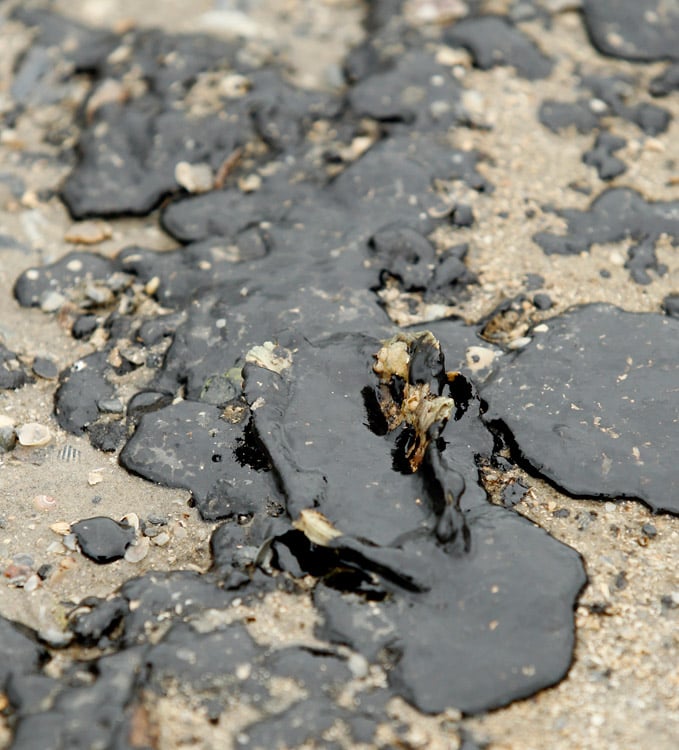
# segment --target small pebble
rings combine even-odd
[[[96,305],[103,306],[110,304],[113,300],[114,296],[110,288],[99,283],[90,282],[85,285],[85,293],[89,299]]]
[[[642,532],[646,537],[650,538],[654,538],[657,534],[657,529],[653,524],[647,523],[642,526]]]
[[[56,628],[47,628],[47,629],[39,631],[38,636],[41,641],[54,648],[62,648],[68,645],[72,641],[74,634],[69,631],[62,631]]]
[[[170,540],[170,535],[166,532],[162,532],[153,538],[153,542],[158,546],[165,546]]]
[[[533,299],[533,303],[538,310],[546,310],[550,309],[553,305],[552,299],[548,294],[544,293],[539,293],[534,295]]]
[[[367,676],[369,669],[369,665],[367,660],[363,655],[356,653],[352,653],[349,657],[347,664],[348,667],[354,677],[359,679]]]
[[[80,244],[89,245],[96,244],[108,239],[112,236],[112,228],[104,222],[100,221],[84,221],[73,224],[66,233],[64,237],[65,241],[74,244]]]
[[[51,380],[56,379],[58,375],[58,368],[54,361],[46,357],[36,357],[32,367],[34,374],[41,378]]]
[[[87,314],[81,316],[76,319],[72,327],[71,333],[74,339],[82,339],[90,335],[98,326],[96,315]]]
[[[88,473],[88,483],[91,487],[103,482],[102,469],[95,469]]]
[[[175,178],[178,184],[190,193],[203,193],[212,189],[214,185],[214,176],[210,165],[205,163],[191,164],[185,161],[177,162],[175,169]]]
[[[72,533],[69,533],[63,536],[62,543],[69,551],[77,551],[77,544],[76,535]]]
[[[528,345],[531,341],[531,337],[527,337],[523,336],[525,337],[520,337],[515,339],[511,341],[507,344],[508,348],[512,350],[517,350],[523,348]]]
[[[238,179],[238,186],[242,192],[247,193],[255,192],[261,188],[262,181],[258,174],[251,174]]]
[[[452,224],[458,227],[470,227],[474,222],[474,215],[471,207],[465,204],[459,204],[454,210],[452,217]]]
[[[23,587],[26,592],[30,592],[34,591],[39,587],[41,582],[39,576],[35,573],[26,580]]]
[[[114,398],[112,399],[103,399],[98,401],[97,404],[98,410],[103,413],[109,413],[116,414],[124,412],[124,406],[120,398]]]
[[[55,312],[63,306],[67,300],[65,296],[58,292],[54,291],[47,291],[40,297],[40,307],[43,312]]]
[[[50,529],[55,533],[62,536],[66,535],[70,533],[70,524],[64,521],[60,521],[51,525]]]
[[[155,525],[163,526],[168,524],[167,518],[151,514],[147,518],[147,523]]]
[[[13,420],[9,417],[4,415],[0,415],[0,453],[7,452],[13,449],[16,443],[16,434]]]
[[[11,586],[22,586],[32,574],[32,570],[30,567],[22,565],[17,565],[13,563],[4,568],[4,577],[8,579],[7,583]]]
[[[20,445],[28,447],[38,447],[46,445],[50,442],[52,436],[48,428],[38,423],[26,423],[17,429],[17,435]]]

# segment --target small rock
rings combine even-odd
[[[550,309],[553,305],[552,299],[548,294],[544,293],[536,293],[533,298],[533,303],[538,310],[546,310]]]
[[[112,228],[104,222],[100,221],[84,221],[73,224],[66,233],[64,237],[65,241],[74,244],[94,245],[112,237]]]
[[[510,350],[516,350],[521,349],[527,346],[531,342],[531,338],[524,336],[525,337],[520,337],[513,340],[508,343],[507,346]]]
[[[13,562],[8,565],[4,570],[4,577],[8,579],[8,585],[17,586],[23,586],[33,572],[30,566]]]
[[[74,339],[82,339],[90,335],[98,326],[96,315],[87,314],[79,317],[74,322],[71,332]]]
[[[649,538],[653,538],[657,536],[657,529],[652,523],[648,523],[643,525],[641,530],[644,535]]]
[[[70,533],[70,524],[64,521],[60,521],[51,525],[50,528],[53,532],[59,535],[64,536]]]
[[[163,526],[167,525],[168,521],[166,517],[158,516],[150,513],[146,520],[148,524],[152,524],[158,526]]]
[[[32,367],[34,374],[41,378],[51,380],[56,379],[58,375],[58,368],[54,361],[46,357],[36,357]]]
[[[527,493],[529,489],[529,487],[519,480],[512,480],[503,488],[502,495],[502,501],[505,507],[513,507],[521,501]]]
[[[94,486],[102,482],[103,478],[102,473],[103,469],[96,469],[88,472],[88,483],[90,486]]]
[[[249,79],[242,75],[236,73],[225,76],[219,84],[220,93],[229,98],[239,98],[246,94],[251,85]]]
[[[238,180],[238,186],[242,192],[247,193],[255,192],[261,188],[262,181],[258,174],[250,174],[243,177]]]
[[[153,537],[153,542],[158,546],[165,546],[170,540],[170,535],[164,531]]]
[[[175,170],[175,178],[178,184],[190,193],[203,193],[211,190],[214,185],[214,176],[210,165],[205,163],[193,164],[183,161],[177,163]]]
[[[22,446],[33,447],[38,447],[46,445],[50,442],[52,436],[50,430],[44,425],[37,423],[26,423],[17,429],[17,435],[19,442]]]
[[[44,643],[53,648],[62,648],[68,645],[72,641],[74,634],[69,631],[62,631],[56,628],[48,628],[38,632],[39,639]]]
[[[60,309],[65,303],[67,301],[65,296],[56,291],[47,291],[40,297],[40,307],[43,312],[55,312]]]
[[[74,533],[67,533],[63,538],[62,542],[66,549],[70,551],[77,551],[77,539]]]
[[[140,366],[144,364],[146,360],[146,355],[142,349],[131,347],[126,347],[121,349],[120,350],[120,355],[127,361],[136,366]]]
[[[0,415],[0,453],[7,452],[13,449],[16,442],[16,434],[13,420],[9,417],[4,415]]]
[[[456,206],[452,215],[452,222],[454,226],[461,227],[470,227],[474,222],[474,216],[471,206],[464,204],[460,204]]]
[[[88,282],[85,288],[85,293],[88,298],[94,305],[103,306],[110,304],[114,300],[114,295],[110,288],[100,283]]]
[[[34,573],[26,580],[23,587],[25,591],[29,592],[35,591],[40,585],[40,579],[38,575]]]
[[[124,406],[122,402],[118,397],[113,399],[102,399],[97,402],[97,407],[101,413],[107,413],[116,414],[124,412]]]

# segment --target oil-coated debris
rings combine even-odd
[[[599,134],[596,139],[592,148],[583,154],[583,162],[588,165],[596,168],[599,176],[602,180],[610,180],[620,175],[626,171],[626,165],[622,160],[614,156],[615,152],[623,148],[626,144],[625,139],[618,137],[606,132]]]
[[[557,214],[565,219],[568,225],[568,232],[565,236],[541,231],[533,237],[547,254],[577,255],[590,249],[592,244],[630,240],[635,243],[628,248],[628,267],[636,283],[647,284],[653,279],[648,273],[649,269],[662,276],[666,269],[658,262],[655,252],[655,245],[661,234],[666,234],[675,245],[679,242],[679,221],[676,202],[648,202],[637,192],[628,188],[615,188],[604,191],[593,201],[588,211],[581,211],[569,209],[558,210]]]
[[[673,92],[679,90],[679,63],[674,63],[667,66],[663,72],[651,80],[649,84],[649,93],[655,97],[663,97],[667,96]]]
[[[547,331],[534,331],[531,343],[504,363],[480,389],[489,406],[484,419],[503,424],[516,447],[518,457],[572,495],[602,498],[638,497],[655,510],[679,512],[674,468],[666,459],[679,437],[679,418],[676,386],[679,375],[678,326],[673,318],[655,314],[633,314],[605,304],[579,307],[546,322]]]
[[[479,505],[464,514],[466,552],[452,553],[423,534],[413,535],[401,543],[399,558],[404,574],[414,570],[421,576],[424,568],[427,576],[419,579],[425,590],[412,592],[381,576],[370,592],[341,594],[334,588],[332,580],[316,589],[315,602],[325,617],[319,634],[331,640],[349,643],[369,658],[383,661],[389,668],[390,685],[424,711],[436,712],[452,705],[469,714],[494,708],[557,682],[569,668],[573,634],[570,624],[571,603],[586,580],[578,555],[514,513],[488,505]]]
[[[671,116],[668,110],[646,101],[631,104],[627,103],[632,90],[632,80],[620,75],[609,76],[590,74],[580,74],[580,88],[588,91],[590,95],[579,98],[572,102],[565,102],[548,99],[541,104],[538,115],[541,123],[554,132],[558,132],[570,126],[575,126],[579,132],[586,133],[601,127],[603,118],[617,117],[635,124],[640,130],[649,135],[657,135],[666,131],[671,121]]]
[[[471,386],[456,385],[463,375],[446,372],[441,351],[431,334],[400,334],[380,347],[374,340],[356,335],[337,337],[296,349],[291,368],[282,374],[254,367],[246,367],[246,398],[261,402],[254,412],[254,425],[270,456],[290,513],[313,545],[332,552],[327,587],[317,589],[315,601],[326,617],[321,636],[349,644],[371,660],[380,658],[389,671],[391,685],[424,711],[437,712],[450,704],[471,713],[498,706],[559,679],[571,663],[571,604],[585,580],[579,557],[521,519],[489,505],[478,483],[475,456],[492,450],[492,438],[484,428],[468,429],[468,422],[479,422],[479,407]],[[436,669],[426,663],[427,644],[435,644]],[[519,593],[529,576],[535,597],[528,600]],[[345,466],[351,465],[353,491],[348,493]],[[485,653],[482,669],[472,654]],[[525,619],[526,608],[537,607],[533,617]],[[308,409],[309,400],[318,405],[313,416]],[[352,572],[344,578],[331,567]],[[540,624],[553,617],[546,632]],[[376,601],[368,611],[365,597]],[[351,393],[364,395],[360,401],[351,398]]]
[[[21,363],[17,357],[17,353],[10,350],[0,341],[0,390],[5,389],[17,389],[30,382],[32,382],[32,378],[27,370]]]
[[[71,532],[75,534],[83,554],[97,563],[104,564],[112,562],[123,557],[127,548],[134,540],[135,532],[127,523],[122,523],[104,516],[100,516],[81,520],[71,525]]]
[[[464,19],[455,23],[445,35],[446,42],[452,46],[462,46],[469,50],[476,66],[484,71],[499,65],[509,65],[515,68],[518,74],[530,80],[545,78],[551,73],[553,61],[543,53],[533,41],[505,17],[488,15],[480,17]]]
[[[20,276],[14,287],[14,294],[21,305],[27,307],[40,306],[48,294],[56,292],[65,297],[72,295],[76,296],[78,289],[84,297],[86,284],[109,279],[113,269],[111,261],[99,255],[83,252],[74,252],[66,255],[54,263],[43,267],[29,269]]]
[[[142,415],[137,430],[120,454],[120,461],[127,469],[152,481],[190,490],[196,504],[205,519],[215,519],[250,513],[254,507],[265,510],[267,502],[276,502],[279,496],[267,464],[267,456],[254,440],[250,445],[245,429],[248,419],[241,406],[240,422],[233,423],[221,418],[221,411],[218,407],[198,402],[184,401]]]
[[[679,29],[679,9],[672,3],[665,3],[660,0],[651,0],[642,4],[631,0],[618,0],[614,3],[602,3],[595,0],[584,0],[582,9],[586,27],[592,41],[599,51],[611,56],[640,61],[648,61],[664,59],[679,59],[679,50],[676,43]]]
[[[0,689],[6,692],[8,683],[12,678],[35,671],[47,657],[46,651],[38,642],[33,632],[27,627],[0,616]]]

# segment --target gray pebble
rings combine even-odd
[[[41,378],[50,380],[58,378],[58,367],[52,359],[45,357],[36,357],[32,367],[34,374]]]
[[[122,402],[119,398],[114,398],[112,399],[102,399],[97,402],[97,406],[100,412],[116,414],[124,412],[124,406]]]
[[[66,301],[66,297],[58,292],[54,291],[47,291],[40,297],[40,307],[43,312],[55,312],[61,308]]]

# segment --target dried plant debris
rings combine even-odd
[[[588,211],[565,209],[555,212],[568,223],[568,232],[565,236],[541,231],[533,237],[547,254],[577,255],[590,249],[592,244],[630,240],[635,243],[629,247],[626,267],[630,269],[633,280],[641,284],[648,284],[653,279],[647,271],[651,270],[661,276],[667,269],[658,262],[655,252],[655,245],[662,234],[667,235],[675,246],[679,241],[678,202],[648,202],[637,192],[629,188],[613,188],[605,191],[595,198]]]
[[[490,405],[484,419],[503,423],[523,460],[572,495],[605,498],[629,497],[641,499],[654,509],[679,513],[679,503],[673,488],[676,484],[676,471],[667,458],[679,437],[679,415],[676,391],[679,374],[678,328],[675,319],[661,315],[628,313],[612,306],[593,305],[576,308],[547,322],[547,330],[533,332],[531,343],[501,365],[480,391]]]

